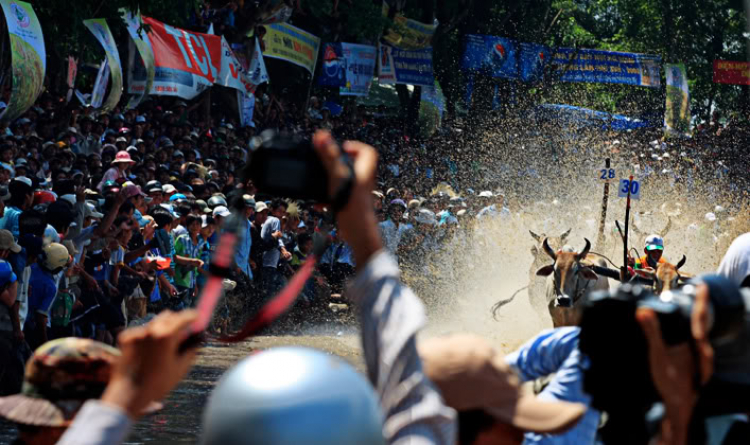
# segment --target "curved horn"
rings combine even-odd
[[[584,248],[577,256],[578,260],[584,259],[587,255],[588,254],[591,247],[591,245],[590,241],[586,238],[584,238],[586,243],[586,244]]]
[[[541,237],[537,234],[530,230],[529,231],[530,235],[538,242],[542,241],[541,240]]]
[[[555,261],[557,260],[556,254],[549,245],[548,242],[547,238],[545,237],[542,245],[545,252],[548,255]]]
[[[565,244],[564,243],[564,242],[569,235],[570,235],[572,228],[569,228],[568,230],[560,235],[561,243]]]
[[[679,261],[675,267],[678,271],[686,262],[686,257],[687,256],[683,255],[682,259]]]

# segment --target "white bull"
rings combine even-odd
[[[588,255],[591,245],[589,240],[585,239],[586,245],[580,253],[565,251],[561,249],[556,252],[551,249],[546,238],[542,245],[544,252],[553,259],[554,263],[550,265],[544,266],[537,270],[537,275],[547,277],[545,292],[548,310],[552,318],[554,327],[577,325],[580,317],[580,304],[588,293],[600,290],[609,290],[609,285],[607,277],[600,277],[590,268],[595,264],[603,267],[607,266],[604,260],[598,257]]]

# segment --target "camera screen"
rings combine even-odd
[[[306,168],[305,162],[295,159],[271,157],[267,163],[267,184],[272,187],[290,190],[298,190],[305,186]]]

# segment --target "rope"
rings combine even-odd
[[[508,299],[499,301],[492,306],[491,310],[493,317],[496,321],[498,321],[497,319],[496,312],[503,306],[511,302],[515,297],[518,293],[528,288],[529,287],[528,285],[519,289]]]
[[[606,256],[597,252],[589,252],[589,254],[593,254],[601,257],[608,261],[613,267],[618,268],[618,266],[610,259]]]

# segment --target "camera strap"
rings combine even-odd
[[[350,199],[355,179],[355,173],[351,160],[343,151],[341,158],[343,162],[347,167],[349,174],[340,185],[339,185],[331,198],[331,203],[334,214],[335,215],[345,207]]]

